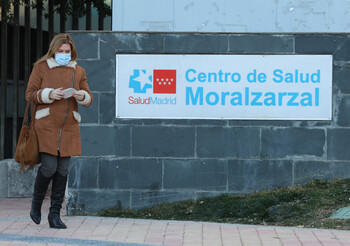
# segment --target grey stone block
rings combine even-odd
[[[0,197],[31,197],[33,193],[33,189],[38,168],[39,168],[40,164],[35,166],[34,169],[23,172],[19,174],[20,166],[14,159],[7,159],[0,162],[0,176],[2,177],[0,180]]]
[[[226,120],[221,120],[207,119],[209,120],[203,119],[191,119],[187,120],[183,119],[184,120],[177,119],[175,120],[164,120],[163,123],[165,125],[169,124],[182,125],[187,125],[206,126],[226,126],[228,125],[228,121]]]
[[[124,125],[143,126],[154,126],[158,125],[161,126],[163,122],[163,120],[159,119],[141,119],[123,118],[114,118],[113,123],[116,124]]]
[[[232,191],[242,193],[247,193],[269,189],[272,189],[289,186],[293,184],[292,173],[292,161],[269,161],[247,160],[228,160],[228,183],[229,191]]]
[[[295,37],[295,52],[302,54],[333,54],[334,60],[342,61],[350,59],[349,40],[346,36],[340,35],[299,35]]]
[[[40,165],[37,165],[31,170],[26,171],[19,174],[20,165],[14,161],[8,163],[8,197],[32,197],[34,186],[37,171]]]
[[[229,35],[229,52],[232,53],[294,53],[294,37],[290,36],[282,35],[284,36],[276,35],[275,36],[269,35]]]
[[[100,159],[99,172],[100,177],[104,177],[99,179],[99,189],[135,189],[158,190],[162,189],[162,164],[160,160],[154,159]]]
[[[350,96],[343,96],[340,101],[338,113],[336,119],[336,123],[340,126],[346,127],[350,126]]]
[[[97,59],[98,57],[98,49],[99,35],[95,33],[82,33],[72,32],[68,34],[70,34],[73,40],[75,46],[77,50],[79,59],[89,59],[93,58]]]
[[[227,191],[227,164],[226,160],[164,160],[164,189],[166,190],[170,189],[181,190],[204,191]]]
[[[282,120],[278,121],[270,120],[229,120],[229,126],[240,126],[244,127],[249,126],[284,126],[289,127],[287,126],[292,126],[292,121],[286,121]]]
[[[333,66],[333,84],[335,89],[339,89],[340,91],[341,92],[345,94],[350,94],[350,67],[348,66],[340,66],[342,67],[337,66]]]
[[[115,110],[116,102],[115,93],[100,93],[101,97],[100,104],[101,102],[100,111],[100,123],[105,124],[109,124],[114,122],[115,116]]]
[[[164,203],[173,203],[188,200],[196,200],[201,199],[207,197],[213,197],[219,195],[223,193],[217,192],[203,192],[181,191],[177,192],[173,191],[132,191],[131,196],[131,209],[135,210],[147,207],[151,207],[163,204]]]
[[[159,191],[132,191],[131,196],[131,209],[135,210],[147,207],[151,207],[163,204],[164,203],[169,203],[187,200],[192,200],[195,193],[196,192],[179,192]]]
[[[79,112],[81,116],[81,123],[98,123],[98,119],[99,101],[99,94],[97,93],[92,93],[94,99],[92,104],[88,107],[86,107],[79,105]]]
[[[164,48],[165,53],[203,53],[207,54],[228,53],[228,36],[224,35],[216,34],[217,35],[209,34],[166,34],[165,37],[165,50]]]
[[[221,191],[217,192],[203,192],[199,191],[197,192],[196,192],[193,198],[194,200],[198,200],[206,198],[216,197],[224,194],[230,194],[230,193],[226,191],[222,192]]]
[[[350,38],[348,35],[343,37],[347,37],[346,38],[345,42],[338,46],[335,52],[334,53],[334,60],[347,61],[349,61],[350,59]]]
[[[248,127],[252,126],[259,127],[259,126],[264,127],[270,127],[268,126],[275,127],[313,127],[326,126],[330,126],[332,123],[332,121],[311,121],[283,120],[230,120],[229,122],[229,126],[235,126]]]
[[[332,162],[330,165],[330,169],[331,167],[334,171],[334,178],[344,179],[346,178],[350,178],[350,162]]]
[[[174,126],[168,127],[162,127],[150,126],[138,127],[132,127],[132,155],[136,157],[137,156],[148,157],[194,157],[194,153],[195,131],[194,127],[178,127]]]
[[[115,59],[116,57],[116,51],[114,47],[107,43],[103,40],[100,40],[100,59]]]
[[[255,158],[259,157],[260,141],[260,130],[256,128],[230,127],[220,128],[222,127],[197,127],[197,153],[198,157],[232,158]]]
[[[292,126],[297,127],[324,127],[331,126],[333,122],[332,120],[326,120],[322,121],[292,121]]]
[[[94,189],[98,188],[98,179],[103,177],[98,176],[98,159],[94,158],[83,158],[79,157],[77,158],[72,158],[71,161],[69,169],[68,183],[68,187],[74,189]]]
[[[313,161],[300,161],[295,163],[294,172],[294,178],[296,184],[304,184],[312,180],[318,179],[325,180],[331,180],[335,178],[350,178],[350,163],[341,163],[337,162],[335,163],[331,162]]]
[[[66,197],[67,211],[68,215],[96,214],[103,209],[107,209],[116,206],[120,207],[122,209],[128,209],[130,206],[130,191],[122,191],[100,190],[92,190],[72,189],[68,189]]]
[[[210,125],[211,126],[226,126],[228,121],[224,120],[215,120],[195,119],[141,119],[131,123],[133,124],[150,125],[156,125],[165,126],[169,125],[174,126],[172,125],[181,126],[192,126],[194,125],[199,126],[203,125],[206,126]]]
[[[2,160],[4,161],[0,161],[0,175],[2,178],[0,180],[0,198],[7,197],[8,195],[8,176],[8,167],[7,160]]]
[[[330,160],[350,160],[350,153],[349,149],[350,143],[350,129],[327,129],[327,159]]]
[[[79,60],[78,63],[81,66],[86,70],[86,74],[88,81],[89,87],[91,91],[97,91],[110,92],[115,91],[116,76],[115,72],[116,70],[115,63],[115,59],[111,59],[109,60]]]
[[[295,49],[296,53],[315,54],[332,54],[337,48],[340,45],[345,41],[345,37],[344,36],[336,35],[296,35],[295,40]]]
[[[326,179],[330,180],[333,176],[334,172],[335,171],[330,168],[330,163],[328,162],[314,161],[303,161],[301,162],[297,162],[296,161],[294,170],[295,184],[304,184],[312,180],[319,179]]]
[[[81,126],[82,152],[82,156],[102,156],[106,155],[119,156],[130,156],[130,128],[126,126]]]
[[[120,118],[116,119],[116,117],[113,121],[113,123],[118,124],[140,125],[143,126],[148,125],[153,126],[157,125],[162,126],[174,126],[172,125],[181,126],[191,126],[196,125],[203,126],[201,125],[208,126],[227,126],[228,122],[227,120],[215,120],[193,119],[124,119]]]
[[[291,128],[285,129],[263,129],[261,139],[261,158],[265,159],[276,158],[282,158],[294,156],[305,155],[320,157],[324,156],[325,136],[325,131],[321,129],[292,128]]]
[[[110,33],[106,34],[101,34],[100,39],[101,37],[101,42],[105,43],[104,48],[105,49],[111,51],[113,47],[115,51],[114,53],[161,53],[164,49],[164,35],[159,33]],[[110,48],[106,49],[106,46],[110,46]]]

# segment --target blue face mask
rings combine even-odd
[[[68,64],[71,59],[71,54],[55,54],[55,59],[58,64],[62,66],[64,66]]]

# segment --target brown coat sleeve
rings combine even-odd
[[[88,80],[86,76],[86,72],[83,68],[83,74],[81,79],[79,83],[79,90],[83,91],[85,96],[83,101],[77,101],[79,104],[86,107],[91,105],[93,101],[93,96],[89,88],[88,84]]]
[[[39,64],[36,64],[33,69],[29,79],[26,91],[26,100],[29,101],[33,95],[34,103],[37,104],[48,104],[53,102],[55,100],[50,100],[49,97],[50,92],[54,89],[50,88],[41,88],[42,80],[42,74],[39,67]]]

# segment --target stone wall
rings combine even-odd
[[[73,158],[69,173],[67,208],[69,214],[86,213],[96,213],[101,209],[116,206],[134,209],[187,199],[194,199],[226,193],[244,193],[293,185],[306,182],[311,179],[329,179],[350,177],[350,80],[350,36],[339,34],[330,35],[296,34],[277,35],[241,34],[135,33],[100,32],[72,32],[79,56],[78,63],[86,69],[90,87],[94,96],[94,104],[88,108],[81,108],[82,119],[81,128],[83,157]],[[333,70],[333,121],[283,121],[207,120],[115,119],[115,53],[181,54],[332,54],[334,59]]]

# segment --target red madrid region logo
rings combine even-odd
[[[176,70],[153,70],[153,93],[157,94],[176,94]]]

